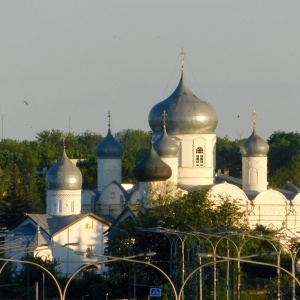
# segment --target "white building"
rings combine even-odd
[[[104,219],[90,212],[81,214],[81,196],[82,176],[79,170],[69,159],[66,154],[65,149],[63,149],[63,154],[59,161],[49,169],[46,179],[47,195],[47,214],[29,214],[24,217],[16,228],[8,233],[6,239],[6,243],[8,247],[7,256],[19,259],[28,253],[44,259],[58,259],[62,275],[70,276],[82,266],[95,261],[95,257],[91,257],[91,253],[99,254],[103,254],[105,241],[104,233],[109,227],[111,223]],[[102,273],[104,269],[104,265],[97,272]],[[77,252],[85,254],[78,255]]]
[[[106,196],[102,194],[98,197],[97,206],[102,213],[101,206],[114,207],[114,217],[120,213],[126,204],[136,204],[143,203],[143,199],[147,190],[147,182],[161,182],[161,180],[168,180],[178,185],[178,188],[189,192],[202,189],[209,189],[211,197],[216,201],[221,197],[227,196],[240,201],[241,209],[246,211],[250,225],[254,227],[259,224],[278,230],[285,228],[294,235],[300,230],[299,204],[300,200],[299,188],[290,183],[280,189],[269,187],[267,177],[267,155],[270,148],[265,141],[259,137],[256,131],[256,113],[254,113],[254,125],[253,132],[241,147],[242,173],[242,178],[235,178],[216,170],[216,136],[215,131],[218,121],[215,109],[209,104],[201,100],[189,90],[184,78],[184,67],[182,54],[181,76],[179,83],[174,92],[166,99],[156,104],[150,111],[148,121],[153,133],[153,147],[142,162],[136,167],[135,174],[140,181],[139,185],[129,190],[122,190],[120,182],[116,177],[113,185],[107,185]],[[161,161],[172,169],[172,174],[164,179],[161,177],[168,173],[167,169],[162,170],[157,167],[162,166]],[[161,163],[156,157],[153,161],[155,155],[159,156]],[[119,193],[115,193],[119,188]]]

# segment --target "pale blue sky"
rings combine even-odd
[[[228,136],[232,139],[250,136],[252,129],[252,109],[257,110],[257,130],[264,139],[275,131],[300,131],[299,115],[300,111],[300,0],[247,0],[190,0],[186,1],[170,0],[106,0],[81,0],[46,1],[38,0],[0,0],[0,101],[3,113],[3,138],[35,140],[35,134],[43,130],[57,129],[68,132],[70,123],[72,132],[81,133],[87,130],[105,135],[107,131],[107,112],[112,112],[112,133],[128,128],[149,130],[148,113],[153,106],[170,95],[177,85],[180,77],[180,51],[183,46],[185,50],[185,75],[188,86],[198,97],[214,106],[219,116],[219,122],[216,132],[221,137]]]

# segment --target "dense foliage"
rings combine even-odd
[[[102,141],[103,137],[95,133],[87,132],[78,135],[73,133],[64,134],[58,130],[46,130],[37,134],[35,141],[24,141],[4,140],[0,142],[0,226],[11,227],[26,213],[45,213],[45,175],[47,170],[61,157],[63,148],[63,139],[65,144],[68,157],[79,159],[77,165],[81,170],[83,177],[83,189],[95,189],[97,186],[97,160],[95,149],[98,143]],[[132,177],[132,170],[138,161],[142,159],[150,147],[151,134],[138,130],[124,130],[116,134],[116,138],[124,145],[125,149],[123,160],[123,181],[130,182],[134,181]]]
[[[228,169],[230,175],[236,177],[240,178],[242,173],[242,163],[240,149],[240,145],[242,144],[243,140],[239,140],[231,141],[227,137],[223,138],[218,137],[216,147],[216,169],[218,170],[220,169],[223,173],[225,169]]]
[[[271,185],[279,187],[289,182],[292,182],[298,186],[300,186],[300,134],[295,132],[286,133],[279,131],[272,134],[268,140],[268,142],[270,149],[268,156],[268,161],[269,181]]]
[[[244,213],[240,209],[239,202],[228,198],[220,199],[219,205],[214,205],[210,199],[206,196],[206,191],[190,193],[176,199],[171,203],[161,206],[153,206],[139,216],[135,223],[131,218],[121,223],[119,228],[112,230],[110,239],[108,241],[106,250],[108,254],[119,257],[146,252],[156,252],[156,255],[150,260],[156,265],[169,274],[171,259],[170,255],[171,247],[176,247],[177,255],[173,257],[173,270],[176,270],[177,277],[172,278],[180,281],[182,267],[181,263],[183,258],[181,252],[184,251],[186,256],[185,263],[187,269],[192,270],[198,265],[195,255],[199,246],[196,241],[189,249],[183,248],[182,240],[193,239],[193,233],[199,231],[211,230],[218,228],[226,231],[235,229],[242,230],[248,230],[248,225]],[[135,272],[140,284],[157,286],[166,282],[165,277],[153,269],[144,267],[139,265],[131,266],[123,262],[109,263],[110,271],[109,275],[111,280],[112,289],[115,297],[119,297],[124,296],[124,288],[132,278],[129,277]],[[148,289],[139,288],[139,297],[146,293]],[[181,236],[178,232],[185,232],[186,236]]]

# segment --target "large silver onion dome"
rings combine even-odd
[[[144,158],[144,159],[139,162],[135,167],[133,171],[133,174],[135,178],[141,182],[142,182],[165,181],[171,177],[172,173],[170,166],[163,162],[158,155],[152,145],[151,149]]]
[[[124,150],[124,149],[123,145],[116,140],[111,133],[110,127],[107,135],[96,147],[96,153],[98,158],[121,158],[123,154]]]
[[[180,81],[176,89],[168,98],[154,106],[150,111],[148,120],[151,128],[154,134],[161,134],[163,129],[163,121],[161,117],[162,112],[165,110],[168,116],[166,124],[169,134],[175,135],[180,134],[197,134],[214,133],[218,122],[217,114],[214,108],[209,104],[201,100],[190,91],[185,82],[183,72],[182,73]]]
[[[162,135],[154,142],[153,146],[157,153],[160,157],[175,157],[178,155],[179,147],[166,132],[166,128],[164,126],[164,130]]]
[[[269,146],[261,137],[257,135],[255,129],[254,129],[250,137],[243,142],[243,143],[240,147],[240,151],[243,157],[262,157],[267,156],[267,155],[269,151]]]
[[[80,171],[70,160],[66,154],[65,150],[64,148],[62,157],[50,168],[46,176],[46,190],[81,190],[82,186],[82,175]]]

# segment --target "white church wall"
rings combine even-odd
[[[81,255],[76,254],[75,251],[86,252],[90,251],[96,254],[104,254],[104,242],[103,234],[108,228],[108,226],[89,216],[87,216],[53,236],[53,241],[55,245],[64,245],[68,243],[79,243],[79,246],[69,246],[53,249],[53,257],[59,258],[60,266],[62,273],[67,276],[71,275],[83,265],[90,263],[96,259],[95,257],[89,257],[85,254]],[[102,273],[105,269],[104,264],[99,272]]]
[[[175,184],[177,184],[178,180],[178,158],[176,157],[161,157],[162,161],[169,165],[172,171],[172,175],[171,176],[168,180],[169,180]]]
[[[209,190],[208,195],[209,199],[211,199],[218,206],[222,199],[229,199],[233,201],[238,201],[239,204],[242,211],[246,211],[248,216],[249,211],[251,211],[251,201],[249,201],[247,196],[243,190],[236,186],[232,184],[226,183],[228,182],[223,182],[223,183],[215,185]]]
[[[121,173],[122,175],[122,160],[120,159],[99,159],[97,160],[98,164],[98,172],[97,176],[98,184],[98,191],[102,191],[105,186],[106,186],[113,181],[116,181],[120,183],[122,180]]]
[[[188,134],[186,135],[180,135],[176,136],[181,140],[181,149],[180,156],[181,164],[178,170],[178,183],[186,185],[207,185],[213,183],[215,166],[215,152],[216,134],[206,134],[200,135]],[[196,153],[196,149],[199,147],[203,148],[204,152],[204,164],[201,166],[197,166]]]
[[[298,235],[300,230],[300,194],[297,194],[294,198],[294,199],[287,202],[288,203],[287,208],[287,218],[286,225],[289,229],[290,227],[292,231]]]
[[[92,191],[85,189],[86,190],[82,190],[81,197],[81,214],[89,213],[94,211],[94,205],[95,197],[95,193]]]
[[[116,217],[122,212],[125,201],[126,200],[122,190],[119,187],[119,186],[114,183],[111,183],[106,186],[103,189],[100,196],[99,202],[98,209],[100,209],[99,213],[102,214],[109,214],[115,217]]]
[[[254,207],[253,212],[249,217],[250,225],[254,227],[259,224],[272,228],[276,230],[282,228],[282,226],[286,224],[287,206],[287,200],[285,196],[281,193],[273,189],[269,189],[269,190],[259,193],[253,201]]]
[[[242,160],[242,168],[243,172],[242,176],[243,186],[243,190],[248,191],[252,191],[261,192],[267,190],[267,157],[243,157]]]

